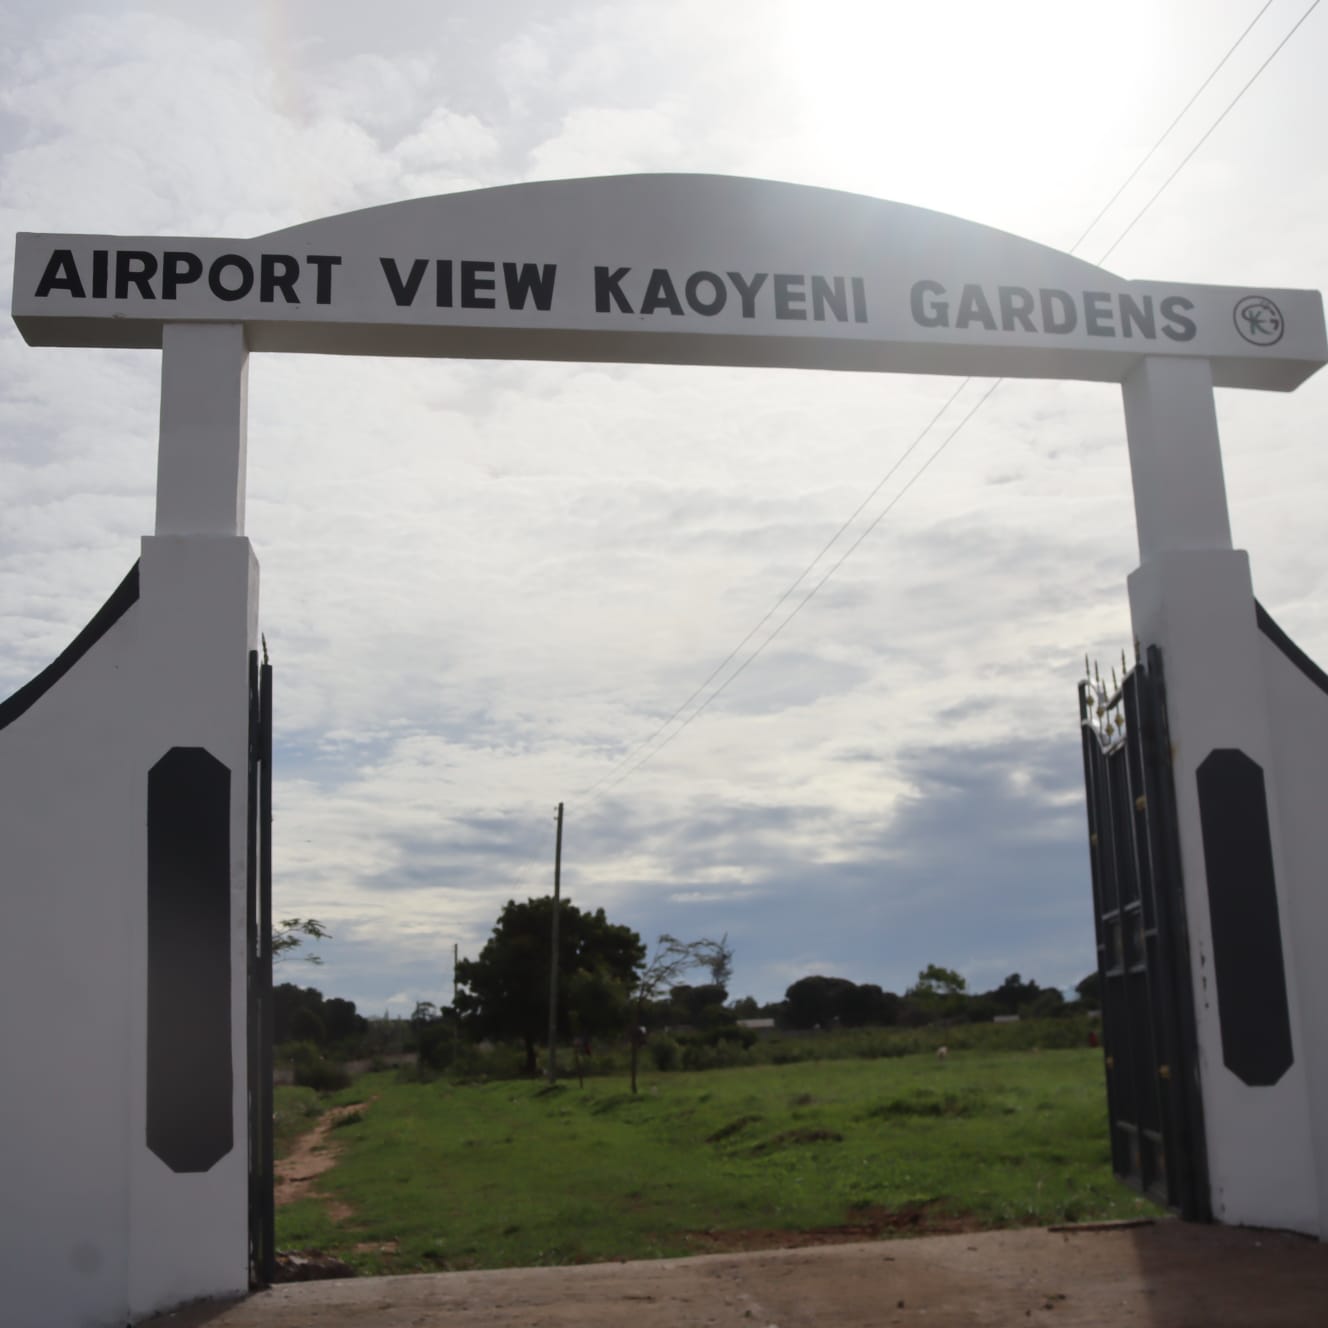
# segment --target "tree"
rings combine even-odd
[[[553,901],[551,895],[518,903],[510,900],[504,907],[478,959],[460,961],[456,967],[457,991],[456,1010],[471,1030],[481,1036],[521,1039],[526,1050],[526,1073],[536,1073],[536,1048],[548,1030],[549,954]],[[577,973],[598,973],[630,990],[646,951],[637,933],[628,927],[609,923],[602,909],[584,913],[566,899],[560,903],[557,1020],[558,1035],[566,1037],[571,1030],[568,996]]]
[[[331,933],[316,919],[294,917],[280,920],[273,929],[271,943],[272,958],[274,963],[284,960],[307,939],[312,940],[331,939]],[[320,955],[309,953],[301,957],[307,962],[317,965],[323,963]]]
[[[1099,973],[1095,970],[1076,984],[1075,989],[1081,1002],[1086,1006],[1092,1008],[1099,1008],[1101,1004],[1101,981]]]
[[[1002,1013],[1015,1014],[1024,1006],[1032,1002],[1041,990],[1035,981],[1022,982],[1019,973],[1008,975],[1000,987],[986,994],[1001,1007]]]
[[[291,1038],[296,1041],[309,1042],[320,1045],[326,1041],[326,1027],[319,1013],[309,1006],[301,1006],[295,1010],[292,1016],[290,1028]]]
[[[1052,987],[1040,990],[1034,999],[1024,1008],[1023,1013],[1032,1018],[1055,1018],[1065,1013],[1065,1001],[1060,991]]]
[[[785,995],[786,1016],[785,1020],[789,1027],[798,1029],[829,1028],[840,1021],[845,998],[855,985],[848,979],[811,975],[796,981],[787,988]]]
[[[848,1027],[875,1026],[889,1026],[897,1022],[901,998],[893,992],[884,991],[878,984],[865,983],[856,985],[846,994],[841,1006],[840,1017],[843,1024]]]
[[[847,979],[813,975],[794,982],[786,991],[783,1022],[789,1027],[803,1029],[895,1024],[898,1020],[901,1002],[896,994],[884,991],[876,984],[857,984]]]
[[[417,1065],[439,1070],[445,1069],[452,1063],[455,1048],[453,1032],[443,1014],[433,1002],[418,1001],[410,1017],[409,1024],[417,1055]]]
[[[580,969],[568,976],[566,993],[569,1030],[580,1041],[620,1034],[627,1018],[628,988],[624,981],[601,965],[594,969]]]
[[[966,1018],[969,1003],[966,980],[956,971],[934,964],[930,964],[919,972],[917,982],[905,994],[904,1008],[901,1012],[902,1021],[911,1025]]]
[[[686,984],[673,986],[669,992],[669,1021],[702,1028],[715,1026],[730,1021],[734,1016],[724,1008],[728,993],[723,985],[714,982],[695,986]]]
[[[566,981],[568,1023],[575,1040],[574,1067],[579,1083],[584,1084],[585,1063],[583,1053],[592,1039],[620,1035],[628,1020],[628,986],[601,965],[593,970],[581,969],[569,976]]]
[[[367,1020],[358,1014],[355,1004],[349,1000],[334,997],[325,999],[322,1013],[328,1042],[335,1044],[348,1041],[365,1033],[368,1028]]]
[[[708,938],[685,943],[667,934],[660,934],[655,951],[636,980],[632,993],[634,1020],[630,1038],[630,1076],[632,1094],[638,1093],[637,1076],[640,1046],[643,1041],[646,1006],[678,983],[683,974],[697,968],[708,968],[713,983],[723,986],[731,975],[733,953],[727,942],[726,933],[718,942]]]
[[[316,988],[303,988],[291,983],[282,983],[273,987],[274,1041],[278,1044],[290,1041],[308,1041],[322,1046],[343,1045],[361,1038],[368,1030],[368,1021],[359,1015],[353,1002],[340,998],[327,999]]]
[[[959,996],[966,992],[967,982],[957,971],[944,968],[935,964],[931,964],[919,972],[917,982],[908,994],[914,996]]]

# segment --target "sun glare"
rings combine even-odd
[[[790,5],[784,12],[785,73],[801,98],[800,124],[819,174],[850,188],[1004,224],[1030,194],[1045,196],[1063,180],[1082,178],[1085,163],[1100,160],[1103,143],[1134,122],[1140,101],[1155,95],[1158,52],[1150,34],[1146,4],[1127,0],[1108,11],[1062,0],[1023,0],[1000,6],[979,0],[954,0],[928,5],[839,3]]]

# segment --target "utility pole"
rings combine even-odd
[[[560,802],[557,808],[557,822],[555,856],[553,906],[551,929],[551,948],[547,1080],[552,1085],[556,1080],[556,1029],[558,981],[560,896],[560,876],[564,804]]]
[[[452,972],[453,998],[452,1013],[453,1035],[453,1067],[459,1054],[459,1017],[457,1011],[457,998],[458,986],[457,979],[458,943],[454,942],[453,951],[453,968]]]

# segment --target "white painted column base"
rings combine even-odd
[[[142,541],[138,596],[67,672],[0,730],[0,841],[5,845],[5,925],[0,930],[0,1033],[23,1089],[0,1095],[0,1165],[7,1219],[0,1254],[0,1320],[27,1328],[115,1328],[187,1300],[242,1293],[247,1287],[247,1095],[245,947],[248,650],[257,639],[258,567],[243,537],[155,537]],[[147,773],[171,747],[201,746],[229,768],[230,1026],[232,1148],[205,1172],[178,1175],[146,1147]]]
[[[247,870],[248,654],[258,640],[258,566],[248,540],[242,537],[158,536],[142,540],[141,583],[142,717],[144,759],[149,767],[173,747],[203,747],[230,769],[230,906],[232,1102],[233,1148],[205,1173],[174,1173],[145,1145],[147,968],[145,890],[139,885],[130,965],[133,1038],[130,1045],[129,1298],[131,1311],[137,1318],[196,1298],[244,1293],[248,1285],[247,1003],[245,953]]]
[[[1247,554],[1235,550],[1193,549],[1154,554],[1128,579],[1134,634],[1143,647],[1161,647],[1173,757],[1184,893],[1187,916],[1212,1206],[1217,1221],[1324,1234],[1316,1177],[1316,1155],[1305,1066],[1305,1033],[1299,1011],[1291,881],[1278,818],[1279,776],[1267,711],[1264,667]],[[1196,771],[1212,750],[1238,748],[1264,770],[1295,1060],[1274,1086],[1249,1087],[1224,1065],[1209,900]]]

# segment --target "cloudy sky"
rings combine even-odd
[[[970,384],[908,457],[903,456],[957,387],[952,380],[808,372],[265,356],[250,364],[249,532],[262,565],[262,618],[278,677],[276,909],[327,923],[324,968],[286,971],[376,1012],[449,997],[452,945],[476,954],[503,902],[550,889],[556,802],[566,802],[564,892],[651,937],[728,934],[737,954],[733,992],[774,1000],[798,976],[821,971],[902,990],[929,961],[956,967],[978,988],[1014,972],[1071,985],[1094,964],[1075,694],[1085,652],[1109,661],[1131,642],[1124,581],[1138,559],[1118,389],[1092,384],[1006,383],[945,443],[990,383]],[[246,237],[364,206],[517,181],[645,171],[713,171],[845,189],[950,212],[1069,250],[1260,10],[1267,10],[1164,144],[1074,252],[1099,261],[1310,6],[1312,0],[1011,0],[536,3],[307,0],[141,3],[10,0],[0,11],[0,229]],[[11,692],[58,653],[121,578],[153,524],[158,354],[27,348],[8,321],[0,331],[0,694]],[[1128,278],[1318,288],[1328,285],[1328,12],[1313,12],[1104,264]],[[1328,375],[1291,394],[1218,393],[1232,527],[1265,605],[1309,654],[1328,658]],[[889,511],[789,624],[701,714],[678,731],[888,506]],[[796,590],[766,616],[865,499],[860,514]],[[7,308],[12,247],[0,259]]]

